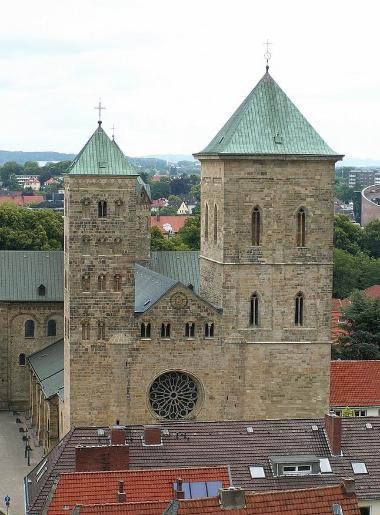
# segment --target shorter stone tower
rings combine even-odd
[[[65,274],[64,279],[65,349],[64,353],[65,419],[65,428],[80,424],[104,424],[105,420],[104,406],[114,402],[110,389],[114,365],[106,342],[115,334],[125,331],[133,319],[135,299],[134,267],[136,260],[149,260],[150,254],[149,222],[150,218],[150,202],[143,182],[114,141],[110,140],[100,124],[71,166],[65,178],[65,253],[64,260]]]

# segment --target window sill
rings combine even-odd
[[[148,338],[140,337],[140,340],[143,341],[151,341],[151,338]]]
[[[189,341],[193,341],[197,338],[193,337],[186,337],[186,340]]]
[[[209,336],[207,336],[203,337],[207,340],[214,340],[217,338],[214,336],[207,337]]]
[[[164,341],[169,341],[172,339],[169,337],[161,337],[160,339]]]
[[[36,337],[34,336],[24,336],[25,339],[33,339]]]

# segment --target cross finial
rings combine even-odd
[[[113,125],[111,129],[112,129],[112,138],[114,141],[115,137],[115,131],[117,128]]]
[[[98,106],[94,107],[94,109],[98,110],[98,117],[99,115],[98,122],[99,126],[100,126],[102,122],[101,119],[101,111],[106,109],[106,107],[102,106],[101,101],[101,99],[99,99],[99,103]]]
[[[269,50],[270,45],[272,45],[268,38],[267,41],[263,44],[266,46],[266,50],[264,54],[264,58],[266,59],[266,72],[268,72],[269,68],[269,61],[271,57],[271,54]]]

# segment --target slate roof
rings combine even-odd
[[[112,175],[116,176],[125,175],[138,175],[138,171],[133,166],[125,157],[116,143],[110,139],[100,124],[95,131],[86,144],[76,157],[66,172],[71,175]]]
[[[330,515],[334,513],[332,508],[334,504],[340,505],[343,515],[361,515],[355,494],[347,494],[342,485],[330,487],[290,490],[280,492],[256,493],[245,493],[245,507],[241,509],[227,509],[229,514],[241,515],[245,514],[258,515]],[[139,503],[114,504],[91,506],[81,506],[75,514],[149,515],[162,515],[163,513],[175,515],[192,515],[196,514],[213,515],[225,513],[219,502],[219,497],[195,499],[156,503],[151,502]]]
[[[331,156],[340,157],[324,141],[273,79],[267,72],[223,127],[206,147],[206,148],[194,156],[244,154],[267,155],[302,155]]]
[[[41,301],[45,302],[50,301],[63,301],[63,251],[0,251],[0,301]],[[40,296],[38,292],[38,288],[41,284],[45,286],[46,292],[44,296]]]
[[[148,309],[161,297],[175,285],[177,281],[172,279],[140,265],[135,264],[135,313],[142,313]]]
[[[343,407],[347,406],[352,407],[380,406],[380,360],[365,360],[361,361],[341,360],[331,362],[330,399],[330,406]]]
[[[169,277],[183,283],[186,286],[192,284],[196,293],[199,293],[199,251],[155,251],[151,253],[151,261],[147,266],[156,272]]]
[[[380,417],[342,418],[342,456],[331,455],[324,427],[324,421],[320,419],[262,420],[244,421],[198,422],[185,421],[177,422],[163,422],[158,424],[164,431],[162,447],[142,446],[143,426],[128,426],[128,437],[130,461],[130,469],[173,468],[229,465],[233,484],[249,491],[262,492],[302,488],[323,487],[340,483],[342,477],[355,477],[358,499],[380,499],[380,461],[378,451],[380,447]],[[108,445],[109,428],[105,428],[105,436],[99,436],[96,427],[80,427],[71,430],[46,458],[46,470],[37,482],[39,465],[27,477],[26,485],[28,498],[29,515],[36,515],[41,512],[54,482],[60,472],[74,471],[75,461],[75,446],[80,445]],[[333,472],[314,475],[273,477],[269,456],[278,455],[297,455],[312,454],[319,458],[328,458]],[[353,474],[351,461],[364,461],[369,474]],[[264,466],[265,478],[252,479],[249,470],[251,465]],[[372,428],[366,428],[368,423],[372,424]],[[313,430],[312,425],[317,426],[317,430]],[[253,428],[248,432],[247,427]]]
[[[71,510],[77,504],[115,503],[120,480],[124,482],[124,489],[128,502],[164,500],[169,500],[173,498],[173,484],[179,477],[184,481],[194,482],[199,481],[220,481],[224,488],[230,486],[228,466],[222,467],[205,467],[173,469],[135,470],[99,472],[88,472],[64,473],[60,475],[59,481],[48,510],[48,515],[67,515],[67,508],[63,510],[63,506],[69,506]]]
[[[32,354],[28,357],[28,361],[40,384],[45,397],[47,399],[56,394],[63,389],[64,381],[63,373],[64,365],[64,340],[61,339],[56,342]]]

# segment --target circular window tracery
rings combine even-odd
[[[191,414],[196,407],[199,397],[199,385],[195,378],[183,372],[174,371],[162,374],[153,381],[149,391],[149,401],[152,409],[160,418],[164,418],[170,420],[176,420],[184,418]]]

